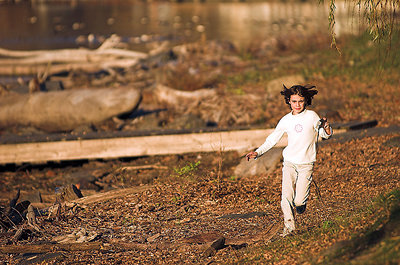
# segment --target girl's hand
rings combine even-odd
[[[247,155],[246,153],[246,157],[247,161],[248,161],[253,158],[255,159],[258,155],[258,153],[253,151],[249,152]]]
[[[328,119],[324,117],[323,119],[322,117],[323,122],[322,125],[326,133],[329,135],[331,134],[330,123],[326,120]]]

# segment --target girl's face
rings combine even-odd
[[[305,100],[305,98],[300,96],[296,94],[290,96],[290,101],[289,101],[291,109],[292,109],[292,114],[295,115],[296,115],[304,111],[306,105]]]

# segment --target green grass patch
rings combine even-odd
[[[188,162],[187,165],[184,166],[179,168],[178,167],[174,168],[174,171],[178,176],[183,177],[193,177],[194,173],[198,170],[198,167],[201,163],[201,161],[198,161],[194,163],[190,162]]]
[[[235,94],[236,94],[240,95],[245,94],[243,87],[244,87],[249,84],[254,84],[265,81],[267,79],[267,75],[268,73],[260,71],[256,69],[247,69],[247,70],[240,72],[227,76],[225,82],[227,86],[227,90]]]
[[[395,32],[390,43],[386,42],[373,42],[368,33],[363,34],[359,36],[341,36],[339,46],[341,54],[335,49],[324,43],[317,45],[312,51],[301,47],[309,47],[314,41],[314,39],[305,39],[296,44],[283,54],[274,59],[277,60],[293,57],[295,54],[301,56],[302,60],[291,63],[283,63],[276,64],[272,70],[264,70],[269,61],[262,60],[258,61],[249,56],[245,57],[252,66],[221,78],[220,83],[226,84],[227,91],[236,94],[241,95],[246,93],[246,88],[253,85],[260,86],[265,86],[269,81],[282,76],[301,73],[306,79],[311,79],[316,76],[322,76],[326,78],[337,77],[366,82],[376,81],[392,85],[397,84],[400,77],[400,54],[397,48],[400,44],[400,32]]]
[[[400,54],[397,48],[399,44],[399,31],[393,37],[391,43],[385,42],[380,43],[372,42],[368,33],[355,37],[342,37],[342,44],[340,45],[341,55],[334,49],[321,50],[316,52],[315,60],[304,67],[303,72],[304,76],[310,76],[314,73],[322,73],[324,77],[341,76],[346,76],[352,79],[365,81],[376,80],[382,77],[382,73],[385,73],[385,82],[392,84],[398,81],[400,70]]]
[[[284,261],[291,256],[300,264],[398,264],[400,258],[400,190],[395,190],[387,194],[379,197],[369,206],[367,206],[358,211],[354,211],[342,214],[320,224],[306,231],[283,238],[278,238],[274,241],[262,246],[250,247],[242,257],[232,263],[261,264],[271,264]],[[339,238],[339,234],[349,234],[348,239],[337,242],[332,246],[324,250],[319,255],[310,255],[308,249],[317,244],[323,246],[335,241]],[[354,227],[358,226],[354,224],[362,225],[355,231]]]
[[[375,220],[372,224],[353,236],[348,240],[339,242],[325,252],[322,264],[398,264],[400,258],[400,190],[395,190],[384,196],[379,197],[377,201],[370,207],[369,211]]]

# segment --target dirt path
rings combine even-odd
[[[175,169],[156,178],[153,184],[113,191],[99,195],[88,196],[64,207],[57,217],[38,217],[40,232],[35,232],[14,243],[10,241],[16,230],[12,229],[0,237],[2,251],[12,243],[15,247],[32,246],[43,244],[53,244],[57,238],[68,238],[67,244],[77,243],[83,244],[90,239],[87,243],[92,249],[67,250],[65,246],[57,248],[55,244],[53,250],[35,255],[37,259],[61,264],[82,263],[126,263],[167,264],[207,263],[212,262],[223,263],[244,258],[249,249],[259,246],[268,245],[270,241],[283,240],[277,235],[283,227],[280,206],[280,186],[281,170],[279,165],[268,175],[237,179],[232,176],[233,166],[238,159],[237,155],[228,153],[222,156],[214,154],[198,154],[188,155],[185,159],[201,162],[198,169],[179,175]],[[362,138],[352,136],[345,141],[327,141],[321,146],[315,170],[315,178],[321,191],[322,202],[318,197],[313,186],[310,200],[306,213],[297,218],[299,233],[305,233],[337,216],[346,215],[362,207],[375,196],[399,186],[400,165],[398,157],[400,132],[396,129],[373,129],[387,134],[370,135],[367,131]],[[12,263],[26,261],[30,255],[2,253],[2,259]],[[162,158],[161,161],[178,164],[182,167],[187,165],[171,158]],[[296,257],[294,252],[286,257],[286,261],[295,263]],[[312,250],[315,255],[323,248],[315,245]],[[219,172],[220,158],[225,164]],[[321,246],[323,241],[328,239],[321,235]],[[136,173],[128,172],[132,177]]]

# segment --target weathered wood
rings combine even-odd
[[[167,166],[153,165],[141,165],[139,166],[128,166],[122,167],[117,170],[122,171],[137,170],[150,169],[168,169],[168,167]]]
[[[184,101],[191,101],[191,102],[195,101],[197,102],[202,100],[205,98],[212,97],[217,95],[215,90],[211,89],[201,89],[193,91],[184,91],[178,90],[159,84],[158,84],[154,92],[154,96],[161,102],[165,102],[172,105],[180,104]]]
[[[252,176],[267,175],[271,173],[275,169],[277,164],[281,161],[282,155],[283,147],[274,147],[269,150],[256,160],[252,160],[248,161],[244,155],[240,162],[236,167],[234,171],[234,175],[240,177]]]
[[[263,230],[256,234],[251,236],[245,237],[235,238],[231,238],[226,240],[226,245],[234,245],[238,246],[243,244],[250,245],[260,241],[267,242],[273,238],[279,231],[281,228],[282,230],[282,225],[273,221],[272,222],[266,230]]]
[[[55,61],[59,60],[64,61],[90,61],[90,58],[86,57],[93,55],[98,55],[98,54],[116,57],[120,57],[137,58],[143,59],[147,58],[147,54],[142,52],[126,50],[118,48],[118,46],[121,46],[121,38],[114,34],[109,38],[105,40],[101,46],[96,49],[89,49],[85,48],[71,49],[45,50],[38,50],[24,51],[12,50],[0,48],[0,54],[2,57],[21,58],[36,58],[39,60],[45,59],[46,62],[51,61]]]
[[[203,256],[205,257],[209,257],[215,255],[217,251],[225,247],[225,237],[221,237],[217,239],[203,252]]]
[[[5,96],[0,98],[0,128],[12,126],[32,126],[50,132],[72,130],[81,125],[92,124],[103,121],[117,115],[124,114],[132,111],[137,107],[141,100],[141,92],[136,89],[128,87],[119,87],[115,88],[86,89],[76,90],[55,91],[44,93],[39,92],[31,94],[16,94]]]
[[[131,157],[155,155],[178,154],[196,152],[237,151],[243,152],[256,147],[263,143],[265,139],[274,129],[259,130],[248,130],[204,133],[173,135],[162,135],[135,137],[128,137],[105,139],[99,139],[67,141],[28,143],[10,144],[0,145],[0,164],[29,162],[34,163],[40,163],[48,161],[57,161],[87,159],[99,159],[97,158],[109,159],[123,157]],[[287,140],[285,136],[276,146],[281,147],[287,145]]]
[[[56,201],[60,203],[67,201],[71,201],[80,198],[84,197],[83,196],[81,192],[75,185],[71,184],[60,188],[56,191]]]
[[[94,72],[102,70],[107,70],[110,68],[123,68],[132,67],[136,65],[141,60],[137,59],[115,59],[111,60],[107,60],[99,62],[83,62],[75,63],[53,64],[49,66],[48,64],[27,64],[29,65],[18,64],[8,65],[4,64],[0,64],[0,75],[36,75],[37,73],[46,72],[50,75],[53,75],[58,73],[74,71]]]
[[[129,56],[129,51],[125,51],[117,52],[117,50],[113,50],[108,53],[104,51],[100,53],[94,51],[76,50],[66,51],[60,50],[62,51],[43,51],[43,54],[36,56],[20,59],[0,59],[0,64],[9,66],[16,65],[38,65],[42,64],[45,65],[49,63],[55,64],[59,64],[64,63],[64,64],[73,63],[92,63],[101,64],[105,61],[110,61],[117,62],[121,60],[129,60],[133,62],[138,62],[142,58],[146,58],[145,54],[142,56],[138,55],[137,57]],[[127,55],[129,58],[118,58],[119,55]]]
[[[123,189],[113,190],[106,192],[95,194],[78,199],[72,201],[72,203],[85,204],[85,205],[109,200],[121,197],[136,193],[142,192],[147,190],[151,188],[153,186],[149,185],[144,185],[146,186],[140,186],[129,188]]]
[[[81,251],[100,250],[103,245],[101,242],[86,242],[82,243],[75,243],[55,244],[51,244],[29,245],[10,245],[0,246],[0,253],[7,254],[7,253],[12,254],[35,253],[45,253],[57,251]]]
[[[121,38],[115,35],[111,35],[99,48],[93,50],[84,48],[74,49],[47,50],[25,51],[21,51],[9,50],[0,48],[0,74],[7,75],[26,75],[35,74],[41,72],[45,72],[51,75],[57,73],[66,71],[79,70],[90,72],[98,71],[103,69],[106,70],[114,67],[121,68],[131,67],[137,64],[142,60],[148,58],[148,54],[140,52],[121,49],[117,46],[121,46]]]
[[[159,155],[178,154],[202,152],[235,151],[242,153],[257,147],[262,144],[273,129],[256,129],[254,130],[224,131],[216,132],[183,134],[173,135],[159,135],[132,137],[125,137],[101,139],[94,139],[63,141],[24,143],[6,144],[0,145],[0,164],[19,163],[29,162],[30,163],[41,163],[49,161],[62,161],[86,159],[109,159],[125,157],[133,157]],[[285,134],[275,147],[283,147],[287,145],[287,137]],[[334,135],[342,133],[346,130],[337,129]]]

